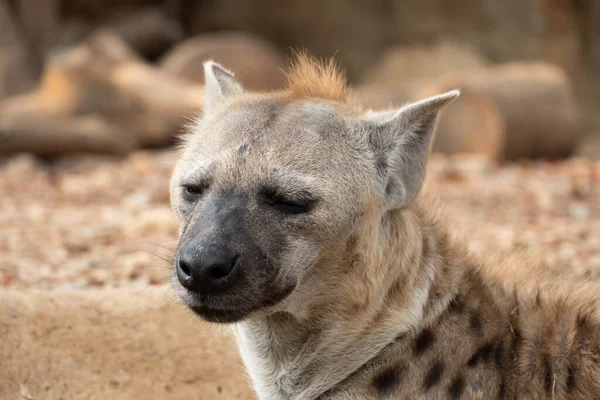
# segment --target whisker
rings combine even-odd
[[[159,247],[165,250],[166,250],[172,254],[174,253],[174,249],[172,247],[168,247],[157,243],[151,242],[139,242],[139,244],[144,245],[149,245]]]
[[[162,265],[153,264],[149,265],[145,264],[147,265],[140,265],[141,268],[145,270],[148,269],[154,269],[167,270],[171,270],[171,266],[169,264],[168,266]]]
[[[170,264],[173,262],[173,257],[169,258],[166,258],[158,254],[145,250],[139,250],[139,251],[152,255],[161,259]]]

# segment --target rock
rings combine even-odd
[[[600,161],[600,134],[589,134],[582,138],[578,143],[575,150],[574,155],[578,157],[583,157],[595,161]]]
[[[110,271],[103,269],[93,269],[89,274],[89,281],[90,285],[95,286],[103,286],[108,282],[111,277],[111,275]]]
[[[494,100],[488,95],[480,91],[471,89],[464,89],[460,97],[444,110],[438,121],[435,139],[432,150],[436,152],[449,153],[476,153],[497,161],[502,159],[505,140],[505,123],[502,112]],[[442,93],[455,88],[447,85],[429,84],[416,84],[394,85],[366,84],[358,87],[352,92],[358,102],[373,109],[385,109],[393,107],[399,107],[406,103]]]
[[[510,160],[521,158],[537,158],[542,157],[551,158],[564,157],[571,154],[582,133],[583,117],[574,95],[570,80],[562,69],[554,65],[541,62],[512,62],[466,72],[449,75],[440,79],[439,84],[445,87],[453,87],[485,94],[496,102],[504,118],[506,126],[506,139],[503,158]]]
[[[563,70],[556,66],[540,62],[534,63],[514,62],[445,75],[429,84],[423,83],[420,90],[418,84],[413,84],[398,93],[406,93],[403,97],[413,96],[412,101],[431,95],[455,88],[461,89],[465,94],[446,110],[440,119],[437,149],[444,152],[473,151],[490,155],[496,154],[495,158],[510,160],[541,157],[556,158],[570,155],[583,131],[583,117],[574,95],[569,78]],[[379,102],[387,101],[393,91],[382,87]],[[470,140],[477,136],[481,139],[477,142]],[[472,147],[466,146],[463,140],[470,142]],[[445,131],[454,132],[446,135]]]
[[[483,155],[492,160],[500,161],[503,157],[506,138],[505,121],[501,110],[495,101],[489,95],[465,87],[459,97],[442,112],[437,123],[436,133],[432,149],[433,151],[445,153],[475,153]],[[445,92],[454,88],[434,85],[430,85],[423,89],[417,97],[422,98]]]
[[[480,68],[488,64],[485,58],[468,45],[455,41],[447,40],[427,45],[397,46],[391,48],[385,52],[381,60],[364,74],[361,80],[362,84],[375,84],[385,87],[396,86],[409,83],[424,82],[441,77],[449,73],[458,72]]]
[[[579,219],[588,219],[590,215],[590,211],[588,206],[585,204],[577,202],[572,202],[574,203],[569,204],[568,211],[569,215],[574,218]]]
[[[202,65],[203,61],[212,60],[220,63],[227,68],[235,72],[236,76],[245,88],[256,90],[274,90],[281,89],[285,83],[285,77],[281,69],[283,67],[284,59],[281,53],[267,41],[245,33],[227,32],[223,33],[205,34],[184,41],[163,57],[160,63],[163,70],[175,76],[198,83],[204,83],[204,75]]]
[[[408,102],[422,99],[454,88],[447,85],[431,84],[452,73],[481,69],[488,64],[484,57],[466,44],[451,39],[427,45],[401,46],[393,47],[385,53],[380,62],[370,69],[362,78],[362,84],[358,86],[354,92],[359,101],[372,108],[381,108],[398,107]],[[439,121],[433,151],[448,153],[476,153],[484,155],[493,160],[498,160],[502,156],[505,139],[505,123],[501,111],[495,101],[491,97],[479,90],[463,90],[463,95],[443,112]]]

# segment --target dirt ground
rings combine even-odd
[[[168,182],[175,155],[171,150],[137,152],[122,158],[91,156],[65,158],[49,161],[22,154],[0,159],[0,336],[7,336],[0,349],[0,399],[143,398],[202,398],[243,398],[248,392],[233,342],[225,334],[197,322],[169,296],[156,296],[168,281],[170,260],[179,227],[168,205]],[[548,274],[573,273],[600,280],[600,163],[574,159],[558,162],[523,162],[498,167],[474,156],[432,156],[426,189],[438,196],[458,229],[463,229],[473,251],[486,255],[527,249],[542,257]],[[140,341],[156,351],[146,354],[132,335],[139,335]],[[176,372],[179,367],[186,375],[193,371],[199,378],[190,380]],[[103,350],[130,355],[111,358]]]
[[[162,290],[154,288],[143,292],[123,289],[68,291],[0,291],[0,400],[56,400],[60,399],[123,400],[135,399],[146,400],[212,400],[216,399],[231,400],[253,399],[242,364],[239,360],[233,339],[226,329],[201,323]]]
[[[56,161],[43,161],[28,155],[18,155],[0,161],[0,286],[18,289],[64,290],[124,287],[141,289],[168,281],[171,252],[175,244],[178,225],[169,207],[168,179],[176,156],[171,150],[152,152],[136,152],[124,158],[114,158],[93,156],[64,158]],[[556,163],[532,162],[497,167],[473,156],[446,157],[433,154],[426,188],[437,195],[456,223],[464,228],[474,251],[489,255],[489,251],[539,250],[550,270],[585,269],[600,275],[600,163],[574,159]]]

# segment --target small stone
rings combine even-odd
[[[102,286],[106,284],[111,276],[110,271],[102,269],[96,269],[98,270],[93,270],[90,274],[89,278],[89,282],[91,285],[98,286]]]
[[[29,400],[34,400],[34,397],[30,394],[29,389],[25,385],[21,383],[19,392],[22,398]]]
[[[90,245],[88,241],[89,239],[81,236],[73,235],[67,238],[64,245],[68,252],[74,254],[86,252],[90,249]]]
[[[590,215],[590,211],[588,206],[586,204],[582,203],[571,203],[569,206],[568,211],[570,216],[577,219],[588,219]]]

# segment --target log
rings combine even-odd
[[[190,117],[202,110],[203,88],[171,76],[164,72],[147,64],[117,36],[104,30],[91,36],[85,43],[57,54],[50,58],[39,89],[32,93],[0,102],[0,152],[29,151],[40,154],[53,154],[69,152],[114,152],[119,153],[139,147],[164,146],[172,143],[174,135],[178,133],[185,118]]]
[[[486,94],[496,102],[500,109],[506,123],[506,140],[504,153],[505,159],[512,160],[523,158],[557,158],[569,156],[584,131],[583,117],[574,95],[572,85],[565,71],[554,65],[542,62],[512,62],[448,76],[439,80],[439,87],[467,89]]]
[[[0,396],[4,399],[30,398],[41,399],[191,399],[253,399],[233,338],[222,329],[211,327],[201,322],[164,290],[154,289],[149,291],[105,290],[92,290],[68,292],[13,291],[9,290],[0,291],[0,372]]]
[[[137,114],[129,114],[123,124],[134,131],[141,147],[160,147],[172,143],[172,138],[181,132],[184,120],[192,118],[202,110],[204,95],[203,87],[192,85],[155,68],[137,63],[128,63],[116,68],[111,75],[111,81],[123,95],[133,100],[139,105]]]
[[[116,153],[125,153],[139,147],[137,139],[100,116],[63,117],[37,113],[24,113],[27,117],[21,119],[19,114],[0,110],[0,153],[13,153],[26,151],[42,155],[56,155],[77,152]]]

